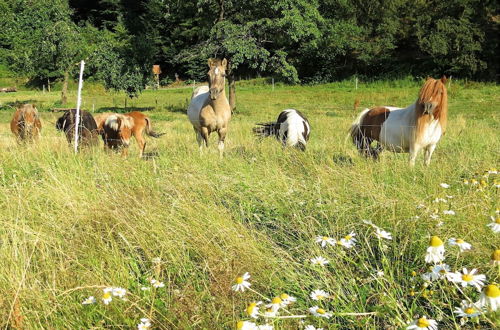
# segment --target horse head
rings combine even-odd
[[[105,123],[104,130],[108,132],[106,134],[110,140],[119,140],[127,148],[130,144],[130,139],[132,135],[132,130],[134,125],[134,121],[131,117],[124,115],[118,114],[114,114],[107,117]],[[112,144],[116,144],[117,141],[112,141]]]
[[[446,77],[444,75],[442,78],[437,80],[432,78],[428,78],[419,93],[419,97],[416,104],[422,108],[422,113],[425,114],[432,115],[436,118],[438,117],[438,113],[442,108],[447,106],[447,91],[445,85],[446,81]]]
[[[227,60],[225,59],[222,60],[218,59],[209,59],[208,62],[209,69],[208,74],[210,98],[215,101],[219,95],[224,91],[225,85],[225,79],[227,64]]]

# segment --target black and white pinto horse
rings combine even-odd
[[[281,141],[284,147],[288,146],[297,148],[305,152],[307,141],[308,143],[310,132],[310,126],[306,117],[298,111],[294,109],[286,109],[280,113],[276,121],[277,122],[260,123],[252,130],[256,135],[262,137],[275,136],[280,141]]]

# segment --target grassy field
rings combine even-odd
[[[454,81],[449,91],[449,129],[435,151],[430,168],[424,168],[421,154],[414,170],[407,167],[407,155],[383,153],[380,162],[363,160],[345,135],[355,115],[353,100],[360,99],[362,108],[377,105],[407,105],[415,101],[421,82],[404,81],[361,83],[356,91],[352,81],[315,86],[277,86],[275,90],[259,81],[238,84],[238,108],[230,124],[224,160],[219,160],[214,135],[210,149],[200,156],[193,131],[185,114],[191,88],[144,92],[138,99],[128,101],[127,108],[146,111],[153,120],[153,129],[167,134],[158,139],[147,138],[147,151],[158,151],[159,157],[141,161],[134,141],[128,158],[106,153],[100,147],[74,156],[63,135],[53,128],[57,115],[46,111],[56,103],[60,92],[45,93],[29,91],[0,95],[0,325],[4,328],[35,329],[136,328],[141,318],[149,318],[155,329],[233,329],[239,320],[250,320],[244,309],[253,301],[265,301],[285,293],[298,299],[278,315],[283,316],[302,315],[306,318],[269,319],[277,329],[296,329],[310,324],[327,329],[399,329],[424,315],[436,320],[442,329],[460,328],[461,319],[453,312],[463,299],[475,301],[481,296],[473,287],[459,288],[445,279],[426,283],[421,277],[429,268],[424,259],[430,236],[437,235],[443,240],[459,237],[472,244],[472,250],[459,253],[457,247],[446,244],[446,262],[453,271],[475,268],[487,277],[485,283],[500,282],[500,268],[489,263],[493,250],[500,248],[499,237],[487,225],[500,205],[500,190],[493,185],[500,176],[482,174],[492,168],[500,169],[500,86]],[[297,108],[307,115],[313,129],[306,153],[282,149],[274,139],[259,141],[250,133],[254,123],[273,120],[285,108]],[[8,126],[15,101],[36,103],[43,119],[42,139],[34,146],[17,146]],[[84,108],[92,111],[124,111],[124,95],[110,93],[90,84],[84,90]],[[351,250],[338,245],[323,248],[314,241],[319,234],[339,239],[354,231],[357,243]],[[499,311],[468,320],[464,328],[488,329],[500,325]],[[101,299],[105,287],[121,287],[127,290],[126,300],[116,297],[106,306]],[[231,287],[244,272],[250,272],[251,291],[233,292]],[[392,234],[393,240],[378,240],[365,218]],[[307,309],[316,305],[334,314],[329,319],[312,316]],[[333,297],[317,302],[309,296],[314,289],[326,290]],[[321,255],[330,261],[323,267],[311,264],[310,259]],[[153,278],[164,283],[164,287],[154,289],[150,282]],[[464,185],[463,179],[485,181],[477,185]],[[98,300],[93,304],[81,304],[90,295]],[[454,210],[456,215],[444,215],[444,210]],[[439,183],[450,184],[447,190]]]

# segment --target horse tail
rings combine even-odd
[[[371,109],[365,109],[360,113],[356,119],[352,124],[349,130],[349,133],[351,138],[353,142],[359,150],[366,148],[365,143],[366,138],[364,134],[361,129],[361,123],[362,123],[365,116],[370,110]]]
[[[253,133],[258,136],[262,138],[264,138],[270,136],[276,136],[278,131],[276,125],[277,127],[277,122],[269,122],[267,123],[258,123],[253,129]]]
[[[151,127],[151,120],[147,117],[145,117],[146,123],[146,127],[145,131],[147,135],[156,138],[158,138],[165,134],[166,133],[158,133],[153,131]]]

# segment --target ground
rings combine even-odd
[[[128,158],[104,152],[102,146],[74,155],[60,132],[54,129],[57,114],[48,111],[59,98],[59,92],[24,91],[0,95],[0,326],[17,328],[136,328],[142,317],[150,318],[153,327],[168,329],[213,328],[233,328],[239,320],[250,320],[244,309],[252,302],[286,293],[298,299],[282,315],[307,315],[306,323],[333,329],[372,328],[400,328],[423,315],[436,319],[442,328],[454,328],[461,320],[452,313],[463,299],[477,300],[480,294],[470,287],[460,289],[443,279],[425,287],[421,275],[429,270],[424,260],[430,237],[437,234],[446,244],[445,262],[455,271],[474,268],[487,277],[485,283],[500,282],[499,268],[490,264],[491,253],[499,247],[499,236],[487,226],[499,205],[500,189],[494,187],[495,174],[482,175],[493,168],[500,170],[500,87],[454,80],[449,88],[449,130],[438,145],[430,167],[424,167],[421,154],[414,169],[407,167],[407,154],[383,153],[379,162],[362,159],[347,138],[347,130],[361,108],[382,105],[406,106],[415,101],[421,81],[404,80],[392,82],[360,83],[357,91],[352,81],[313,86],[277,86],[274,90],[262,81],[240,82],[237,86],[237,108],[229,127],[225,157],[220,161],[213,133],[210,148],[201,155],[185,112],[192,88],[146,91],[137,99],[127,101],[127,110],[142,110],[152,118],[154,131],[167,133],[158,139],[147,138],[146,152],[158,153],[152,159],[140,160],[134,140]],[[294,107],[304,113],[311,123],[311,138],[305,153],[282,149],[277,140],[257,140],[250,131],[255,123],[274,120],[281,110]],[[8,126],[15,101],[36,103],[43,121],[42,138],[35,146],[17,146]],[[89,84],[84,87],[83,108],[95,112],[124,110],[124,95],[104,91],[97,85]],[[358,242],[351,250],[338,245],[323,248],[314,241],[319,234],[339,239],[354,231]],[[499,323],[498,311],[468,322],[471,327],[492,328]],[[105,287],[121,287],[127,290],[126,301],[116,296],[107,306],[101,301]],[[230,288],[244,272],[249,272],[252,291],[234,292]],[[307,308],[317,305],[335,313],[330,319],[312,317]],[[392,240],[378,240],[364,218],[392,234]],[[472,244],[472,250],[461,253],[446,240],[459,237]],[[296,319],[274,319],[276,328],[295,329],[302,323]],[[309,293],[317,288],[327,291],[333,298],[318,302],[310,299]],[[310,258],[323,255],[330,262],[324,267],[311,265]],[[464,179],[484,181],[483,185],[463,184]],[[81,303],[91,295],[98,301],[87,306]],[[161,281],[165,287],[153,288],[150,280]],[[352,106],[357,98],[361,106],[355,111]],[[442,214],[447,210],[455,210],[455,215]],[[68,99],[77,101],[73,92]]]

